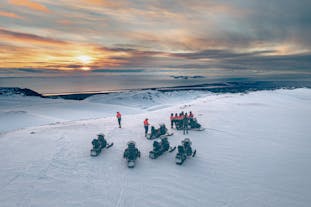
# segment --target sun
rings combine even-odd
[[[88,71],[91,70],[90,67],[81,67],[80,70],[84,71]]]
[[[91,63],[93,58],[89,56],[85,55],[80,55],[82,56],[77,56],[76,59],[83,64],[87,64]]]

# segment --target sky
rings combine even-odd
[[[33,73],[44,71],[99,71],[107,69],[126,70],[167,68],[174,69],[195,69],[206,70],[219,68],[234,70],[257,69],[270,71],[289,70],[293,72],[310,72],[311,62],[311,0],[294,0],[188,0],[85,0],[0,0],[0,69],[3,73],[10,72],[14,75],[18,71]]]

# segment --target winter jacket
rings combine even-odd
[[[119,119],[121,118],[121,113],[117,113],[116,117]]]
[[[144,126],[149,126],[149,124],[148,120],[144,120]]]

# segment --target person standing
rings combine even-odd
[[[188,116],[189,122],[189,126],[190,130],[192,128],[194,128],[194,116],[192,112],[191,110]]]
[[[145,137],[147,137],[148,129],[149,129],[149,125],[150,125],[148,121],[148,119],[147,117],[144,121]]]
[[[177,113],[175,113],[174,120],[176,129],[178,129],[180,125],[179,124],[179,117]]]
[[[186,134],[188,134],[188,123],[189,121],[187,113],[185,113],[183,117],[183,121],[182,119],[183,125],[183,132],[184,136]]]
[[[171,125],[172,130],[173,129],[174,119],[174,115],[175,114],[171,113],[170,119]]]
[[[194,117],[193,113],[192,112],[191,110],[189,114],[189,119],[193,119]]]
[[[118,121],[119,127],[120,129],[121,127],[121,113],[119,112],[117,112],[116,117]]]

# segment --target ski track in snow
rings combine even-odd
[[[293,90],[261,91],[247,94],[195,95],[184,96],[180,99],[171,97],[165,103],[165,97],[140,94],[132,96],[128,105],[116,106],[113,97],[110,105],[104,104],[108,97],[97,96],[81,103],[61,101],[57,100],[57,106],[53,105],[53,101],[27,98],[34,106],[23,107],[16,98],[11,102],[1,98],[1,103],[11,103],[7,106],[0,106],[1,111],[11,111],[13,107],[12,102],[22,107],[15,111],[24,111],[35,116],[47,116],[50,120],[61,119],[65,121],[34,126],[7,130],[0,134],[0,207],[27,206],[113,206],[117,207],[126,206],[181,206],[237,206],[241,207],[256,206],[290,206],[307,207],[310,203],[311,182],[309,178],[311,171],[311,142],[309,138],[311,131],[309,126],[311,114],[311,89],[298,89]],[[166,152],[156,160],[149,159],[149,152],[152,148],[152,141],[146,140],[143,133],[143,121],[147,116],[153,126],[163,122],[169,127],[168,115],[182,110],[188,111],[192,110],[206,129],[205,131],[191,131],[185,136],[179,131],[173,130],[174,135],[168,138],[171,146],[177,146],[184,137],[189,137],[193,143],[193,149],[197,149],[197,155],[186,160],[182,166],[177,166],[174,161],[177,150],[171,153]],[[122,157],[127,141],[134,140],[142,154],[134,169],[127,169],[126,160]],[[97,157],[90,157],[91,141],[99,133],[104,133],[109,143],[114,142],[113,147],[106,149]],[[94,118],[77,114],[81,109],[95,113],[86,107],[95,107],[95,111],[100,109],[100,116]],[[114,114],[117,109],[123,113],[122,122],[123,128],[119,129]],[[52,106],[53,113],[34,108],[44,106],[45,110]],[[137,97],[147,101],[147,106],[142,102],[134,102]],[[68,112],[68,102],[74,104]],[[179,102],[184,98],[188,102]],[[56,113],[59,106],[60,112]]]

